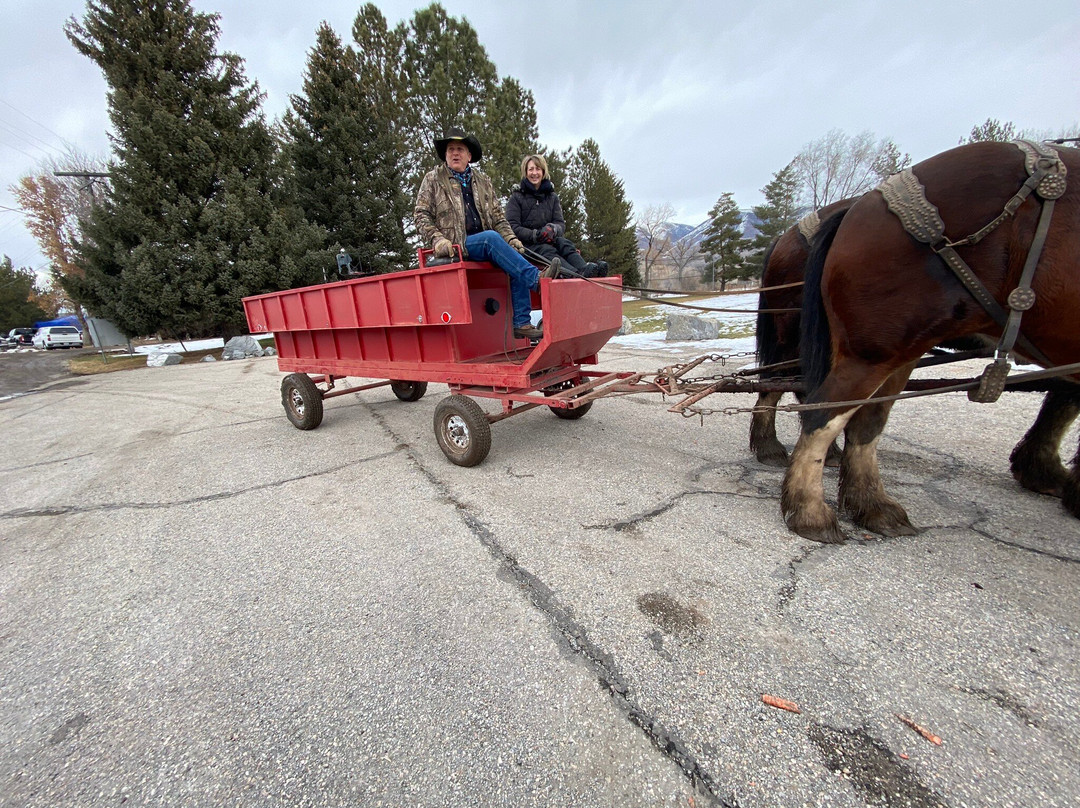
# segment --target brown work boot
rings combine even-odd
[[[529,323],[524,324],[526,325],[514,327],[513,332],[515,338],[523,338],[533,340],[538,340],[542,338],[543,334],[542,329]]]
[[[550,263],[546,269],[541,272],[540,277],[543,278],[557,279],[560,273],[561,263],[560,258],[556,257],[551,259]]]

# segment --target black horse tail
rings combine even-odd
[[[841,210],[822,222],[812,241],[810,254],[805,269],[800,330],[800,359],[806,394],[812,398],[813,394],[823,383],[831,368],[831,334],[822,299],[821,284],[825,260],[838,229],[847,210]]]
[[[756,328],[756,351],[759,365],[769,365],[779,361],[779,342],[775,319],[775,315],[761,311],[769,307],[766,292],[760,292],[759,299]],[[769,279],[769,262],[777,242],[775,238],[770,244],[763,258],[761,282],[763,287],[773,285]]]

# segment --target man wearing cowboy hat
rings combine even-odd
[[[539,339],[543,331],[530,323],[531,300],[530,291],[538,287],[540,271],[523,257],[524,246],[511,230],[488,176],[470,164],[482,160],[482,148],[477,138],[452,127],[443,138],[435,140],[435,150],[442,164],[428,172],[421,183],[414,210],[416,228],[425,244],[430,245],[436,257],[453,257],[453,244],[461,245],[467,259],[477,261],[488,261],[501,269],[509,276],[515,338]],[[543,277],[558,278],[559,261],[556,257],[543,273]]]

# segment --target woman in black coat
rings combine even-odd
[[[512,193],[506,204],[506,218],[515,234],[526,247],[549,261],[557,257],[581,277],[602,277],[607,275],[608,265],[603,261],[586,263],[573,243],[564,237],[565,224],[560,201],[549,178],[546,160],[541,155],[528,155],[522,162],[522,179],[520,184]]]

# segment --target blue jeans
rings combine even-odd
[[[495,231],[490,230],[467,236],[464,247],[470,261],[488,261],[503,270],[509,277],[514,328],[520,327],[530,323],[531,301],[531,290],[537,287],[540,271],[508,244],[502,236]]]

